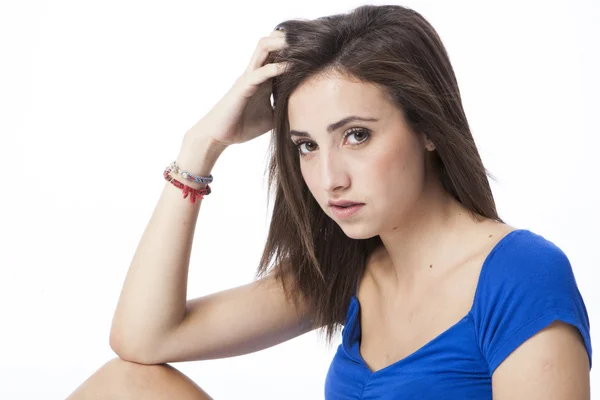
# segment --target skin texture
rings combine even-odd
[[[588,356],[581,337],[576,328],[560,321],[556,321],[525,342],[505,359],[503,363],[497,368],[492,377],[493,395],[494,400],[517,399],[542,399],[559,400],[574,399],[579,400],[590,399],[590,380]]]
[[[106,363],[85,381],[69,396],[66,400],[124,400],[129,399],[166,400],[174,399],[187,400],[213,400],[210,396],[191,379],[175,368],[168,364],[144,365],[126,361],[120,358],[114,358]]]
[[[326,214],[351,238],[364,239],[379,235],[384,245],[374,253],[361,280],[358,295],[363,310],[361,354],[372,370],[380,369],[410,354],[464,316],[471,306],[477,280],[484,259],[498,241],[515,228],[484,218],[473,218],[462,205],[443,189],[431,161],[434,145],[424,133],[411,131],[401,110],[389,101],[376,85],[358,82],[338,72],[315,75],[296,89],[289,98],[288,113],[290,130],[309,133],[291,136],[290,140],[299,145],[301,172],[309,189]],[[582,339],[576,329],[564,323],[555,322],[522,344],[497,369],[492,376],[494,399],[589,399],[589,365]],[[347,219],[337,219],[328,204],[331,199],[366,203],[359,212]],[[377,121],[354,121],[328,133],[327,126],[351,115],[377,119]]]

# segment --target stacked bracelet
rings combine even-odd
[[[212,183],[213,179],[212,174],[207,177],[199,176],[193,174],[187,171],[183,170],[177,165],[176,161],[174,161],[166,168],[168,169],[176,174],[181,176],[186,179],[193,181],[200,184],[205,184]]]
[[[191,203],[195,203],[197,199],[203,199],[207,195],[211,193],[211,188],[207,183],[213,180],[212,174],[208,177],[202,177],[194,175],[186,171],[180,169],[174,161],[168,166],[163,173],[164,178],[178,188],[182,189],[184,200],[189,194]],[[200,183],[206,183],[206,188],[198,190],[186,185],[175,179],[173,177],[170,173],[177,171],[180,175],[192,178],[187,179]]]

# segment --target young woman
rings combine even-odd
[[[71,395],[70,399],[93,398],[211,398],[197,385],[167,363],[228,357],[267,348],[317,328],[324,330],[329,341],[342,326],[342,341],[327,373],[325,399],[588,399],[591,350],[588,315],[566,254],[539,234],[505,224],[498,215],[485,170],[469,128],[453,69],[439,36],[422,16],[406,7],[390,6],[361,6],[351,12],[307,21],[290,20],[261,40],[246,70],[213,109],[186,133],[176,165],[171,168],[161,197],[132,261],[115,314],[111,334],[111,346],[120,357],[106,364]],[[206,194],[207,184],[192,181],[193,175],[207,176],[225,148],[248,141],[272,129],[273,135],[269,185],[276,197],[269,234],[255,283],[187,301],[186,286],[191,243],[201,202],[189,202],[181,193]],[[180,170],[190,173],[180,181],[171,181]]]

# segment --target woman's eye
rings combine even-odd
[[[305,141],[301,141],[296,144],[296,146],[300,155],[303,156],[307,154],[303,152],[301,150],[301,146],[305,144],[312,144],[311,142]]]
[[[356,146],[361,144],[367,141],[370,136],[370,132],[366,129],[359,128],[357,129],[350,129],[344,136],[344,140],[350,136],[354,136],[355,139],[358,138],[357,142],[350,145],[352,146]],[[314,143],[309,141],[298,141],[296,144],[297,149],[300,156],[303,157],[307,155],[313,151],[303,152],[300,146],[305,145],[314,145]]]
[[[345,134],[345,138],[349,137],[350,136],[354,136],[355,138],[359,138],[355,144],[359,144],[365,141],[369,134],[369,132],[363,129],[356,129],[358,130],[350,131],[346,136]]]

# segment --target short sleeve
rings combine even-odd
[[[590,325],[587,310],[577,285],[570,262],[564,252],[554,244],[541,236],[527,230],[520,230],[501,241],[501,246],[493,250],[482,268],[480,281],[474,301],[472,312],[479,346],[488,366],[491,375],[504,359],[525,341],[554,321],[559,320],[572,325],[577,328],[581,335],[587,351],[591,368],[592,352],[590,334]]]

